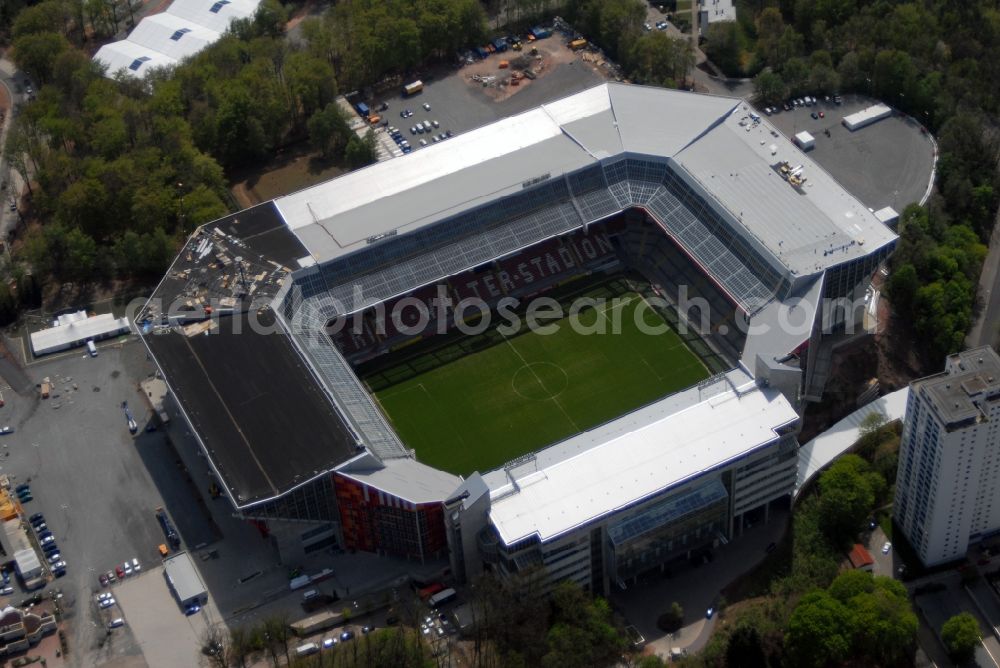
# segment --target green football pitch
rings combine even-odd
[[[494,343],[442,364],[421,365],[421,357],[407,362],[407,369],[382,370],[381,380],[395,376],[406,379],[373,392],[406,445],[416,450],[420,462],[461,475],[498,468],[508,461],[585,430],[673,392],[690,386],[710,375],[708,369],[640,295],[632,292],[579,312],[575,328],[573,315],[556,322],[557,332],[546,334],[531,330],[507,337],[494,330],[487,334]]]

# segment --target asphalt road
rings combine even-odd
[[[1000,327],[1000,286],[997,281],[1000,277],[1000,235],[997,231],[1000,214],[994,222],[994,229],[979,280],[977,294],[982,306],[966,339],[966,347],[976,347],[995,344]]]

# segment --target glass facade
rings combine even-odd
[[[614,576],[620,580],[627,580],[697,548],[711,543],[719,533],[725,534],[727,526],[729,495],[721,480],[715,479],[697,487],[674,495],[645,507],[628,518],[610,526],[608,536]]]

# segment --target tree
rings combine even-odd
[[[845,455],[836,461],[819,479],[821,517],[823,529],[836,544],[843,544],[852,540],[873,508],[876,499],[884,492],[885,484],[879,475],[871,471],[869,464],[856,455]]]
[[[373,131],[369,128],[364,138],[360,138],[352,132],[345,148],[345,160],[351,168],[359,168],[373,163],[377,160],[376,147],[376,142]]]
[[[547,668],[559,668],[563,666],[610,665],[620,658],[625,642],[611,623],[612,613],[606,601],[600,598],[591,599],[584,591],[574,584],[564,583],[559,585],[553,593],[551,602],[553,623],[547,634],[548,650],[540,663]]]
[[[955,662],[960,664],[971,660],[974,655],[975,648],[979,644],[981,636],[978,623],[975,617],[969,613],[963,612],[948,619],[942,626],[940,634],[950,656]]]
[[[864,418],[859,426],[859,454],[870,460],[883,439],[883,428],[887,423],[888,419],[883,413],[876,411],[871,413]]]
[[[0,326],[5,326],[14,322],[17,318],[18,306],[7,282],[5,281],[0,281]]]
[[[633,78],[645,84],[669,87],[676,87],[684,81],[689,71],[694,65],[694,55],[688,40],[672,38],[662,31],[646,32],[634,42],[629,50],[627,60]]]
[[[762,645],[760,634],[754,626],[747,624],[743,624],[734,629],[730,635],[726,649],[726,667],[731,668],[767,668],[767,660]]]
[[[849,656],[856,627],[855,619],[848,609],[838,600],[825,591],[816,590],[805,595],[796,606],[788,622],[785,640],[786,648],[795,665],[804,667],[832,665],[842,662]]]
[[[905,587],[898,581],[882,576],[871,578],[874,583],[871,591],[854,596],[848,603],[855,613],[857,622],[857,635],[854,642],[855,655],[876,658],[884,665],[899,665],[912,649],[919,622],[911,607]]]
[[[35,80],[41,83],[46,83],[51,79],[53,64],[58,56],[70,48],[70,44],[62,35],[52,32],[40,32],[23,35],[13,41],[13,58],[21,70],[30,71]]]
[[[350,128],[343,112],[335,103],[329,103],[321,110],[314,113],[307,123],[310,141],[321,153],[323,157],[327,158],[336,153],[339,146],[346,146],[353,133]]]
[[[706,35],[705,54],[728,76],[740,76],[743,72],[741,59],[742,55],[744,38],[739,23],[729,21],[710,23]]]
[[[788,91],[784,81],[781,76],[770,69],[765,69],[754,78],[754,86],[755,96],[759,101],[770,104],[779,104],[787,97]]]
[[[684,615],[682,607],[678,602],[674,601],[668,611],[660,615],[657,621],[657,627],[668,633],[672,633],[680,629],[683,624],[684,619]]]
[[[896,268],[889,278],[887,288],[887,295],[897,313],[904,314],[912,313],[917,291],[920,285],[916,270],[910,262]]]

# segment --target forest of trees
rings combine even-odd
[[[64,0],[46,0],[23,7],[18,14],[0,13],[0,29],[6,23],[13,59],[40,87],[35,101],[21,106],[4,151],[11,165],[29,182],[32,219],[45,222],[26,231],[19,254],[37,276],[78,283],[115,278],[155,279],[166,268],[182,238],[196,226],[227,213],[231,207],[226,183],[233,170],[264,166],[278,148],[308,138],[323,159],[355,168],[375,161],[375,136],[358,137],[334,100],[340,89],[366,86],[393,72],[399,73],[485,35],[485,12],[476,0],[399,0],[382,3],[341,1],[322,16],[303,20],[301,40],[285,38],[286,8],[272,0],[264,0],[254,19],[236,21],[224,38],[176,68],[151,72],[143,82],[120,75],[113,81],[88,57],[95,40],[127,27],[128,4]]]
[[[857,454],[844,455],[819,476],[814,488],[805,491],[795,506],[789,533],[770,559],[733,594],[743,600],[738,612],[727,614],[726,625],[717,628],[707,647],[697,656],[685,659],[683,666],[717,668],[734,665],[758,668],[770,666],[805,667],[832,665],[871,666],[911,666],[917,623],[904,587],[890,578],[874,577],[866,573],[840,573],[846,553],[863,532],[876,509],[891,503],[899,436],[898,425],[886,425],[884,417],[876,414],[862,424]]]

